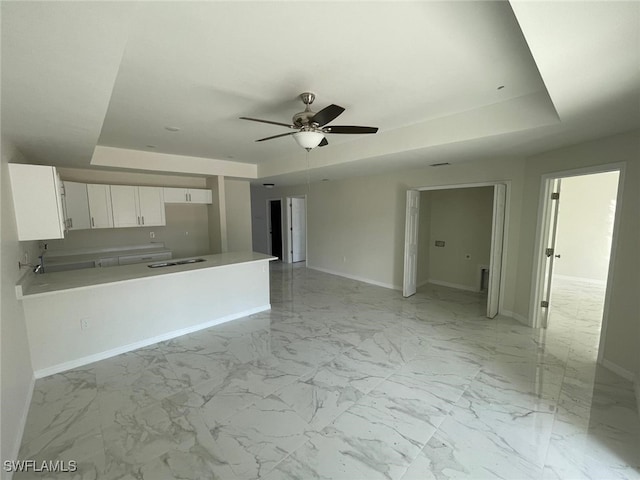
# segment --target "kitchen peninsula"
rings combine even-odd
[[[148,264],[140,264],[26,275],[16,287],[17,298],[23,303],[33,366],[37,378],[60,372],[135,349],[269,309],[269,262],[276,257],[253,252],[235,252],[201,256],[204,261],[190,262],[171,260],[169,265],[151,269]]]

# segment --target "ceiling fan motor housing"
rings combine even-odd
[[[306,111],[297,113],[292,117],[292,121],[295,126],[299,128],[310,124],[310,121],[316,113],[310,110],[304,110]]]

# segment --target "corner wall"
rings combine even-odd
[[[621,218],[611,278],[612,292],[603,353],[605,360],[640,379],[640,307],[637,294],[640,289],[639,266],[637,247],[640,243],[638,213],[640,182],[640,132],[636,131],[587,142],[524,159],[488,160],[437,168],[428,167],[383,175],[353,178],[269,190],[258,188],[252,189],[255,250],[266,250],[266,199],[307,194],[308,230],[308,266],[392,288],[400,288],[402,281],[405,204],[406,189],[428,186],[453,186],[469,183],[510,181],[506,235],[505,268],[502,310],[524,321],[530,321],[529,314],[538,209],[542,174],[626,161],[622,200],[618,205]]]
[[[273,189],[254,187],[252,193],[255,250],[266,253],[266,200],[307,194],[307,266],[391,288],[400,289],[402,284],[403,268],[406,190],[412,188],[446,186],[456,187],[462,184],[511,181],[510,209],[507,236],[511,242],[506,250],[506,264],[504,310],[514,311],[514,304],[522,187],[524,170],[524,159],[513,158],[455,165],[438,168],[426,167],[381,175],[351,178]]]
[[[21,303],[16,299],[15,284],[25,271],[18,270],[18,261],[24,261],[24,253],[27,252],[31,260],[38,257],[37,242],[18,242],[7,163],[26,163],[20,153],[3,139],[1,147],[0,186],[0,359],[0,460],[16,460],[33,389],[34,373],[31,363],[23,308]]]
[[[609,308],[606,320],[604,351],[604,362],[614,366],[620,371],[628,372],[630,377],[640,374],[640,363],[638,356],[640,341],[640,313],[638,299],[640,288],[640,278],[638,272],[639,219],[638,192],[640,181],[640,130],[584,143],[527,158],[522,218],[529,220],[523,222],[520,237],[520,254],[518,260],[518,276],[515,302],[519,310],[528,311],[533,276],[534,248],[536,237],[536,222],[542,175],[622,162],[626,164],[624,176],[621,180],[622,200],[617,206],[620,218],[618,235],[612,246],[612,270],[608,280],[611,288],[611,296],[608,302]]]

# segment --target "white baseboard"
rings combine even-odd
[[[14,445],[12,451],[12,458],[2,460],[17,460],[23,436],[34,391],[36,377],[32,375],[27,396],[23,410],[20,416],[20,421],[18,427],[18,435],[14,442]],[[10,480],[13,476],[13,472],[2,472],[8,475],[5,480]]]
[[[390,289],[397,290],[402,290],[402,286],[395,285],[381,282],[362,277],[351,275],[341,272],[339,272],[328,269],[312,266],[307,263],[307,268],[342,277],[378,286]]]
[[[630,381],[634,382],[634,374],[628,370],[608,360],[603,359],[601,363],[604,367],[610,370],[620,376]]]
[[[479,293],[479,289],[465,285],[447,282],[442,281],[433,279],[428,279],[427,282],[433,284],[461,290],[468,291],[476,293]]]
[[[531,323],[528,318],[520,314],[511,311],[505,310],[499,310],[499,315],[505,316],[513,319],[527,326],[531,326]]]
[[[42,369],[38,370],[34,373],[36,378],[41,378],[102,360],[124,353],[184,335],[244,317],[271,309],[271,304],[262,306],[225,316],[203,323],[189,327],[173,331],[119,347],[66,362]]]

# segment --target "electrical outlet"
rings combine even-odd
[[[151,239],[154,239],[155,237],[155,231],[154,233],[153,231],[149,233]]]
[[[80,319],[80,326],[81,330],[85,330],[89,328],[89,319],[87,318],[82,318],[84,319]]]

